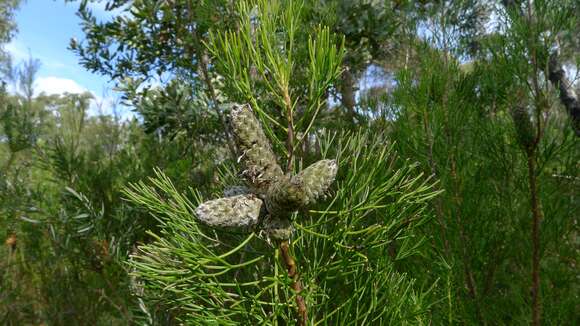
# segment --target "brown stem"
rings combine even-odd
[[[350,118],[352,123],[355,124],[356,122],[356,102],[355,95],[356,91],[355,86],[356,81],[353,74],[350,69],[345,69],[341,76],[341,81],[339,86],[339,90],[341,94],[341,99],[342,105],[346,108],[347,114]]]
[[[237,154],[231,134],[225,118],[220,110],[218,106],[218,102],[216,93],[208,71],[208,67],[209,59],[205,50],[201,42],[202,38],[201,32],[198,27],[192,27],[190,32],[195,34],[194,42],[195,50],[189,42],[186,49],[189,55],[192,59],[196,55],[203,80],[207,87],[206,91],[211,101],[211,105],[217,114],[221,124],[224,128],[228,148],[233,158],[236,158]],[[189,1],[187,4],[187,10],[189,21],[189,23],[194,23],[193,10]]]
[[[533,216],[531,237],[532,243],[532,325],[536,326],[540,325],[541,316],[540,293],[539,294],[540,286],[540,222],[543,215],[540,206],[538,195],[536,172],[535,154],[533,151],[529,151],[527,155],[528,177],[530,193],[531,206],[532,218]]]
[[[530,39],[530,46],[532,46],[531,57],[534,70],[532,77],[536,107],[535,111],[536,115],[536,134],[534,142],[532,146],[526,149],[528,173],[532,218],[532,230],[531,234],[532,248],[532,325],[539,326],[541,320],[540,285],[540,235],[539,231],[542,214],[539,201],[536,171],[536,152],[542,133],[542,129],[541,118],[545,102],[539,84],[538,77],[540,70],[537,57],[537,48],[535,39]],[[536,28],[535,21],[534,23],[531,2],[528,0],[528,20],[529,28]],[[529,34],[534,36],[534,33]]]
[[[292,280],[292,288],[296,294],[296,300],[298,316],[298,325],[303,326],[307,324],[308,318],[308,313],[305,301],[303,297],[300,294],[302,290],[302,284],[300,280],[299,275],[297,271],[297,266],[295,261],[290,252],[288,240],[285,240],[280,243],[280,247],[283,259],[285,264],[288,271],[288,275]]]

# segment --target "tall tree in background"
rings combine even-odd
[[[541,225],[545,217],[540,190],[543,186],[540,178],[542,171],[540,157],[546,154],[542,145],[556,141],[547,131],[550,126],[552,117],[557,107],[555,92],[559,93],[561,102],[570,115],[572,128],[577,132],[578,106],[570,101],[570,92],[574,92],[563,75],[555,78],[556,70],[562,70],[557,61],[557,53],[550,54],[551,49],[558,48],[558,36],[561,31],[566,31],[574,28],[572,16],[576,5],[564,2],[557,5],[549,2],[536,1],[507,7],[510,28],[505,41],[499,40],[503,50],[494,51],[499,64],[509,69],[513,77],[509,90],[516,98],[507,97],[511,102],[511,113],[514,123],[518,142],[526,155],[529,195],[529,202],[532,219],[531,238],[532,260],[531,269],[532,325],[540,325],[542,311],[540,274],[543,243]],[[551,82],[558,88],[554,92]]]
[[[553,88],[543,67],[549,67],[549,50],[555,45],[553,37],[569,30],[577,23],[570,15],[572,3],[554,3],[535,2],[533,12],[541,12],[541,19],[531,21],[517,12],[500,9],[495,32],[481,38],[479,50],[472,61],[463,63],[457,35],[444,32],[444,26],[439,26],[431,41],[435,46],[419,45],[417,51],[422,54],[420,64],[399,74],[397,88],[386,106],[394,120],[390,124],[403,154],[417,158],[437,176],[446,192],[434,204],[439,226],[437,244],[452,267],[449,283],[457,282],[457,307],[448,311],[449,322],[454,321],[483,324],[502,320],[507,323],[536,320],[540,309],[538,298],[541,290],[551,299],[556,295],[567,296],[547,284],[565,283],[575,292],[572,280],[564,276],[574,269],[565,258],[551,260],[551,266],[539,263],[544,251],[550,251],[554,257],[573,249],[571,242],[561,242],[558,249],[552,247],[561,238],[568,238],[573,232],[568,223],[574,223],[575,200],[569,194],[577,185],[577,174],[574,161],[579,155],[569,125],[558,100],[558,89]],[[551,322],[565,322],[572,314],[574,303],[558,300],[558,305],[545,305],[545,314]],[[518,121],[516,134],[510,115],[516,105],[522,106],[514,114]],[[549,275],[543,286],[537,278],[541,268]],[[529,148],[534,148],[534,159],[528,160]],[[520,145],[523,140],[527,149],[522,153]],[[534,274],[534,282],[524,276]],[[545,222],[539,222],[542,214],[547,217]],[[540,112],[536,111],[538,103],[542,103]],[[533,94],[541,94],[541,101]],[[534,171],[529,171],[530,162]]]
[[[6,77],[10,75],[11,65],[11,59],[9,55],[4,50],[3,46],[10,41],[14,34],[17,28],[16,24],[14,20],[14,14],[19,5],[20,0],[8,0],[0,2],[0,75],[3,81]]]
[[[215,90],[216,77],[210,70],[207,51],[203,44],[206,40],[208,29],[218,22],[222,27],[227,27],[232,16],[232,3],[228,1],[200,1],[192,0],[173,2],[147,1],[132,3],[123,0],[107,1],[106,8],[110,10],[123,10],[132,14],[128,16],[118,15],[109,21],[101,22],[93,15],[85,1],[81,3],[78,14],[82,21],[82,26],[86,35],[93,35],[83,42],[71,41],[71,49],[80,56],[81,64],[89,70],[109,77],[125,90],[125,100],[136,107],[137,111],[142,113],[151,131],[170,128],[175,132],[186,126],[197,126],[196,122],[188,120],[192,115],[180,113],[178,107],[165,110],[163,106],[153,109],[140,105],[141,98],[148,95],[151,81],[172,80],[194,91],[194,97],[200,102],[205,102],[205,106],[210,109],[206,117],[221,125],[221,128],[209,128],[212,132],[211,138],[220,137],[227,145],[233,158],[233,143],[225,125],[225,119],[219,96]],[[167,126],[166,121],[180,121],[179,125]],[[168,89],[165,93],[177,95],[174,91]]]

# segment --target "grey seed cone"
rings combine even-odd
[[[249,182],[260,192],[265,191],[272,182],[283,175],[282,169],[278,164],[269,142],[262,129],[260,124],[249,105],[235,105],[231,113],[231,127],[238,147],[242,153],[241,160],[244,166],[244,170],[243,174]]]
[[[304,192],[303,205],[306,205],[314,202],[327,191],[329,187],[335,179],[338,167],[338,166],[335,160],[321,160],[311,165],[293,177],[291,182],[294,184],[300,184]]]
[[[252,194],[246,194],[212,200],[205,202],[198,206],[195,212],[199,221],[205,224],[213,227],[230,228],[245,230],[249,230],[258,223],[263,202],[261,199]]]
[[[291,178],[287,176],[279,178],[277,182],[273,183],[268,190],[266,198],[266,208],[271,215],[278,216],[287,216],[299,208],[315,202],[319,197],[323,195],[335,178],[338,166],[334,160],[322,160],[313,164],[298,174]]]

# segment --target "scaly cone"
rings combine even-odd
[[[278,216],[288,216],[293,212],[307,205],[315,202],[320,196],[324,194],[336,177],[337,165],[334,160],[322,160],[313,164],[293,177],[284,176],[271,185],[267,193],[266,202],[266,208],[271,215]]]
[[[314,202],[325,193],[336,177],[338,166],[335,160],[329,160],[325,159],[317,162],[311,165],[296,175],[292,179],[292,183],[301,184],[304,193],[303,196],[303,201],[302,205],[307,205]]]
[[[529,114],[524,106],[517,105],[512,108],[510,113],[511,113],[515,126],[518,140],[519,144],[526,150],[530,150],[534,144],[535,138],[535,131]]]
[[[214,227],[227,228],[231,228],[249,231],[258,223],[262,208],[263,201],[253,194],[245,194],[208,201],[198,206],[195,212],[199,220],[205,224]]]
[[[244,166],[243,174],[256,191],[261,193],[266,191],[270,184],[283,175],[282,169],[278,164],[275,156],[271,148],[270,143],[265,135],[259,122],[253,113],[250,105],[236,105],[231,112],[231,124],[236,143],[241,153],[241,160]]]
[[[313,203],[328,190],[336,176],[338,166],[334,160],[320,160],[294,176],[284,175],[276,160],[275,156],[258,120],[254,115],[249,105],[236,105],[231,113],[231,124],[236,143],[242,153],[241,160],[244,165],[243,174],[251,187],[247,188],[238,186],[227,189],[224,193],[226,197],[206,202],[200,205],[196,210],[197,219],[210,226],[239,229],[249,231],[255,230],[258,225],[273,239],[289,239],[293,230],[290,221],[291,214],[309,204]]]

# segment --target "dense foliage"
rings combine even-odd
[[[111,78],[124,103],[137,117],[131,119],[95,114],[92,94],[34,95],[34,81],[40,62],[32,59],[15,66],[0,48],[0,231],[0,324],[97,325],[197,325],[296,324],[300,325],[499,324],[570,325],[578,323],[580,302],[578,221],[580,177],[580,107],[577,77],[580,57],[580,7],[577,1],[370,1],[290,1],[102,0],[112,17],[101,21],[91,11],[91,0],[67,0],[77,4],[85,39],[71,41],[70,47],[85,69]],[[279,239],[262,227],[277,216],[269,216],[252,230],[237,230],[206,225],[195,209],[201,204],[252,184],[262,174],[248,168],[247,160],[264,166],[258,154],[289,176],[296,175],[318,160],[338,165],[336,180],[324,181],[324,196],[288,211],[290,238]],[[240,144],[239,132],[232,128],[232,111],[239,104],[248,105],[258,121],[248,133],[263,128],[265,150],[250,152],[256,142]],[[0,45],[7,43],[15,32],[14,13],[20,1],[11,0],[0,3]],[[255,195],[267,202],[270,189]],[[276,215],[269,206],[260,215]]]

